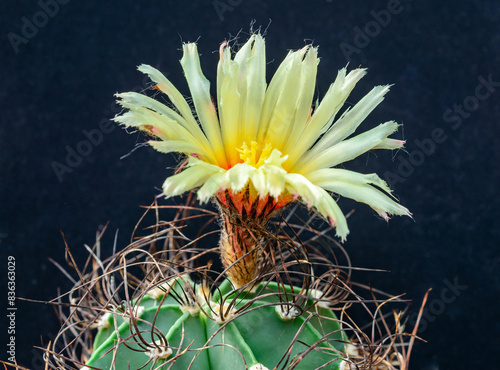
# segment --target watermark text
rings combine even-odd
[[[17,309],[15,300],[16,284],[16,271],[15,256],[8,256],[7,261],[7,306],[6,310],[7,322],[7,356],[9,362],[16,363],[16,311]]]
[[[60,5],[64,5],[70,2],[70,0],[39,0],[37,3],[39,10],[33,13],[30,17],[24,16],[21,19],[21,26],[18,32],[8,32],[7,37],[15,53],[18,54],[20,45],[26,44],[38,34],[39,30],[47,25],[50,19],[54,18],[60,12]]]

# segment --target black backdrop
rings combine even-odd
[[[365,206],[341,200],[343,210],[357,209],[349,221],[351,233],[346,245],[355,266],[386,269],[391,273],[363,274],[364,281],[391,293],[406,292],[415,310],[428,288],[433,288],[420,334],[428,343],[418,343],[412,356],[412,369],[468,369],[479,365],[495,368],[493,344],[500,329],[497,304],[499,295],[498,210],[496,191],[499,180],[499,111],[500,5],[495,0],[285,1],[222,0],[218,1],[57,1],[5,0],[1,2],[0,99],[1,108],[0,143],[0,234],[2,303],[6,297],[7,257],[16,257],[16,296],[47,301],[71,286],[67,278],[49,261],[49,257],[64,265],[64,244],[57,228],[62,229],[79,262],[85,257],[84,243],[92,244],[96,230],[110,220],[110,231],[105,239],[105,253],[110,253],[114,230],[119,229],[119,243],[125,243],[142,212],[139,206],[149,204],[173,166],[173,157],[143,148],[122,159],[143,137],[126,133],[106,121],[116,113],[113,96],[116,91],[128,91],[145,83],[135,66],[144,62],[160,68],[185,95],[188,91],[178,62],[182,41],[198,41],[205,75],[214,82],[219,42],[240,32],[243,41],[252,21],[268,29],[266,39],[269,70],[273,71],[289,49],[298,49],[311,40],[320,47],[318,93],[322,97],[338,71],[344,65],[369,67],[369,74],[359,83],[348,102],[354,103],[376,84],[395,83],[383,104],[367,119],[364,129],[393,118],[404,125],[402,134],[407,141],[407,152],[368,154],[346,166],[362,172],[377,172],[391,182],[402,203],[414,213],[414,221],[396,217],[387,225]],[[42,368],[32,346],[48,342],[57,331],[58,323],[51,306],[18,301],[16,315],[16,357],[20,364],[37,370]],[[7,302],[2,307],[2,339],[0,359],[7,359]],[[89,147],[84,147],[87,133],[99,130],[103,136]],[[80,160],[67,158],[69,150],[87,151]],[[54,169],[56,162],[69,167],[58,175]]]

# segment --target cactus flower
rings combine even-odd
[[[165,94],[171,102],[171,107],[145,95],[132,92],[117,94],[120,103],[127,111],[116,117],[116,121],[126,126],[140,129],[153,137],[148,143],[159,152],[174,152],[186,154],[189,159],[181,172],[167,178],[163,186],[164,195],[171,197],[196,189],[200,203],[216,198],[222,210],[225,226],[221,239],[223,260],[227,266],[243,256],[258,243],[259,238],[233,226],[235,216],[264,226],[274,212],[289,203],[298,200],[328,220],[336,229],[336,235],[344,241],[349,231],[345,217],[330,192],[367,204],[386,220],[392,215],[410,215],[409,211],[395,200],[386,182],[375,174],[362,174],[337,167],[372,149],[399,149],[405,142],[388,137],[399,128],[396,122],[388,121],[368,131],[354,135],[358,127],[372,110],[382,102],[390,86],[376,86],[355,105],[338,114],[355,85],[367,72],[359,67],[348,73],[346,68],[341,69],[320,103],[314,102],[317,68],[319,61],[317,48],[309,45],[297,51],[289,52],[267,86],[266,74],[265,41],[261,34],[255,34],[234,54],[227,42],[222,43],[217,73],[217,99],[215,104],[210,93],[210,83],[202,73],[196,43],[184,43],[181,63],[193,101],[195,114],[182,95],[165,76],[153,67],[146,65],[139,66],[140,71],[147,74],[155,84],[155,88]],[[259,261],[249,261],[244,270],[253,271]],[[248,221],[238,222],[248,225]]]

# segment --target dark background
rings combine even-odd
[[[362,1],[355,0],[317,1],[253,1],[249,0],[193,1],[63,1],[44,18],[42,4],[35,1],[3,0],[0,5],[0,118],[0,237],[2,293],[6,291],[7,255],[16,257],[16,296],[47,301],[71,286],[67,278],[49,261],[49,257],[64,265],[64,244],[58,228],[62,229],[77,259],[82,262],[86,254],[83,244],[93,244],[96,230],[110,220],[110,230],[105,238],[104,252],[110,254],[114,230],[119,229],[119,243],[124,246],[142,211],[138,206],[150,204],[174,162],[172,156],[159,154],[145,147],[120,160],[145,138],[112,127],[70,171],[56,176],[54,162],[67,165],[68,150],[82,149],[85,133],[97,129],[116,113],[113,93],[147,85],[135,66],[145,62],[161,69],[185,96],[189,94],[179,63],[181,43],[197,40],[205,76],[214,82],[219,43],[241,31],[240,40],[245,42],[252,19],[266,30],[268,71],[272,73],[289,49],[296,49],[311,41],[321,49],[317,91],[321,98],[341,67],[369,67],[369,73],[358,85],[347,102],[355,103],[376,84],[395,83],[383,104],[363,123],[362,130],[392,119],[405,125],[398,135],[407,139],[407,153],[368,153],[345,167],[367,173],[376,172],[390,181],[402,203],[412,211],[415,219],[394,218],[387,226],[366,206],[343,200],[339,201],[344,211],[357,210],[349,219],[351,233],[346,245],[355,266],[385,269],[391,272],[360,275],[364,282],[395,294],[405,292],[413,302],[412,311],[416,311],[427,289],[432,288],[420,334],[428,343],[418,342],[412,356],[412,369],[468,369],[480,366],[496,368],[496,342],[500,327],[497,307],[499,294],[498,209],[496,191],[499,181],[499,84],[477,90],[481,80],[500,81],[500,5],[496,0],[454,1]],[[52,339],[59,326],[51,306],[18,301],[16,328],[17,361],[28,368],[41,369],[40,357],[31,347]],[[6,309],[2,308],[2,339],[0,359],[6,359]],[[466,104],[461,118],[449,111]],[[26,21],[40,24],[32,30],[22,29]],[[359,30],[370,34],[364,40]],[[348,44],[356,48],[344,51]]]

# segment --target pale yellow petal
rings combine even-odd
[[[280,151],[274,149],[266,160],[264,164],[254,171],[247,171],[251,174],[249,176],[252,183],[258,194],[263,197],[269,194],[277,199],[283,194],[285,189],[287,172],[282,167],[283,162],[287,161],[287,156],[282,156]]]
[[[282,169],[275,166],[268,165],[264,165],[259,169],[264,172],[266,176],[266,187],[270,195],[275,198],[279,198],[283,193],[285,189],[285,183],[286,185],[285,178],[286,172]]]
[[[226,171],[222,171],[212,175],[207,179],[203,185],[197,192],[197,197],[201,204],[208,202],[212,196],[214,196],[218,192],[226,188],[229,184],[229,180]]]
[[[155,82],[160,90],[167,95],[170,100],[180,113],[185,120],[189,127],[186,127],[194,134],[197,130],[201,131],[192,113],[191,108],[182,95],[168,79],[158,70],[148,65],[143,64],[138,67],[138,70],[145,74],[147,74],[152,81]]]
[[[374,149],[386,149],[390,150],[399,149],[403,147],[404,147],[405,142],[404,140],[400,140],[388,138],[386,138],[380,143],[376,146],[375,145]]]
[[[333,125],[324,135],[317,144],[315,144],[311,150],[311,155],[315,155],[328,148],[338,143],[354,133],[357,128],[365,119],[384,99],[385,94],[389,91],[389,86],[376,86],[351,109],[347,110]]]
[[[266,79],[265,42],[261,35],[255,34],[249,43],[253,41],[252,47],[247,60],[241,62],[241,64],[246,63],[245,74],[241,67],[239,71],[239,80],[247,82],[245,92],[241,91],[242,97],[241,108],[241,123],[243,130],[243,139],[249,143],[253,141],[257,140],[257,133],[259,128],[262,109],[267,85]],[[235,58],[238,61],[239,52]]]
[[[408,209],[398,203],[385,194],[373,187],[367,184],[363,185],[337,180],[324,180],[315,182],[315,184],[327,190],[348,198],[367,204],[383,217],[385,212],[390,215],[403,215],[410,216],[411,214]]]
[[[318,187],[323,194],[321,200],[318,204],[316,208],[321,215],[329,220],[331,224],[335,226],[336,230],[336,235],[344,242],[349,232],[346,219],[343,213],[340,208],[332,197],[324,190]]]
[[[264,197],[265,195],[269,193],[267,187],[266,174],[261,171],[255,171],[252,175],[251,173],[251,178],[252,184],[255,189],[259,195],[260,197]]]
[[[297,100],[299,96],[299,91],[302,61],[303,56],[307,49],[303,49],[293,53],[289,63],[285,67],[285,75],[282,81],[280,81],[279,93],[276,97],[276,101],[273,106],[271,114],[262,121],[268,121],[266,130],[263,138],[261,142],[266,143],[271,143],[277,149],[282,150],[287,137],[295,115]]]
[[[266,164],[268,164],[279,167],[282,167],[283,163],[287,161],[288,159],[288,155],[282,155],[282,153],[277,149],[273,149],[271,153],[267,159],[265,161]]]
[[[337,113],[343,105],[352,90],[356,84],[366,73],[366,69],[356,69],[352,71],[346,76],[346,68],[339,70],[336,79],[327,92],[319,105],[315,110],[310,120],[300,133],[300,138],[296,142],[290,149],[290,160],[286,166],[292,167],[296,162],[318,139],[330,126],[334,119]]]
[[[149,141],[148,144],[152,146],[156,150],[163,153],[168,153],[175,152],[189,154],[199,154],[201,150],[197,145],[188,142],[182,141],[167,140],[165,141]]]
[[[181,124],[185,127],[188,127],[186,120],[178,113],[173,110],[162,103],[148,96],[134,92],[128,92],[124,93],[118,93],[114,95],[121,100],[116,101],[123,107],[127,109],[136,109],[140,107],[144,107],[157,112],[174,120]],[[201,131],[197,124],[196,126],[201,134]]]
[[[204,159],[210,162],[212,161],[205,149],[202,145],[187,129],[180,125],[175,121],[154,111],[144,108],[138,108],[124,113],[120,116],[114,118],[115,121],[130,127],[137,127],[141,129],[145,129],[145,125],[151,126],[158,130],[154,134],[164,140],[184,141],[189,143],[198,148],[196,153],[202,155]],[[151,129],[147,129],[148,133]]]
[[[119,98],[118,103],[123,107],[132,110],[141,110],[142,107],[154,111],[165,117],[174,121],[186,129],[189,133],[188,135],[194,137],[194,141],[202,148],[205,155],[209,157],[209,162],[215,162],[215,156],[207,139],[192,115],[189,107],[178,91],[173,86],[158,70],[146,65],[140,65],[139,70],[148,74],[151,79],[158,84],[162,91],[169,94],[169,97],[179,111],[185,115],[183,116],[172,109],[154,99],[144,95],[133,92],[122,93],[114,95]],[[117,116],[114,121],[125,123],[119,120],[121,116]],[[154,122],[148,124],[156,126]],[[183,138],[185,141],[189,138]]]
[[[351,71],[346,76],[346,67],[342,74],[344,77],[340,80],[337,86],[337,79],[334,83],[333,91],[335,91],[337,95],[337,99],[334,108],[334,114],[336,114],[344,104],[350,94],[350,93],[360,79],[365,76],[367,72],[367,68],[358,68]],[[331,116],[326,122],[320,130],[320,134],[325,133],[332,125],[334,120],[334,116]]]
[[[302,62],[300,77],[300,82],[298,87],[299,93],[295,109],[296,109],[292,124],[290,125],[283,147],[283,152],[287,153],[293,151],[297,141],[301,139],[302,132],[311,113],[312,102],[315,91],[317,68],[319,61],[317,55],[318,51],[317,48],[310,47]]]
[[[184,53],[181,62],[189,87],[198,118],[215,154],[218,162],[221,167],[227,167],[226,153],[223,146],[218,118],[210,94],[210,83],[203,74],[201,70],[199,56],[197,50],[196,44],[192,43],[182,45]]]
[[[257,141],[262,144],[266,142],[267,135],[271,121],[276,116],[275,107],[284,89],[284,85],[287,79],[287,75],[292,67],[294,65],[298,66],[300,59],[299,51],[296,52],[289,52],[276,71],[266,91],[264,101],[260,118],[260,122],[257,137]],[[287,92],[287,94],[294,94],[298,93],[293,91],[291,92]],[[284,115],[277,118],[283,119]]]
[[[169,197],[175,196],[194,189],[201,186],[203,184],[213,175],[221,172],[221,169],[217,166],[206,163],[195,158],[191,157],[189,161],[188,167],[178,174],[167,178],[163,185],[163,191],[166,196]]]
[[[286,185],[287,191],[291,194],[296,198],[300,197],[302,201],[306,204],[308,209],[314,206],[315,207],[318,205],[321,197],[321,193],[317,191],[317,186],[311,183],[308,179],[303,176],[299,174],[292,173],[285,176],[286,181]]]
[[[307,175],[308,180],[315,184],[326,181],[333,181],[335,180],[360,185],[375,185],[389,194],[393,193],[392,191],[384,180],[382,180],[376,173],[368,174],[363,174],[345,169],[333,168],[326,168],[328,169],[323,169],[312,172]]]
[[[218,110],[222,135],[223,144],[226,149],[226,155],[231,165],[238,163],[239,153],[235,150],[240,146],[239,131],[241,130],[240,115],[240,106],[242,98],[238,88],[238,64],[231,60],[231,56],[228,47],[223,52],[218,67],[217,79],[218,101]]]
[[[346,220],[342,212],[333,198],[322,188],[314,184],[307,178],[299,174],[286,174],[286,186],[288,191],[295,196],[300,197],[301,202],[305,204],[309,210],[313,206],[318,213],[336,227],[337,236],[344,240],[349,232]]]
[[[259,170],[254,167],[245,163],[240,163],[235,166],[227,171],[230,187],[233,191],[237,192],[242,191],[247,184],[254,173]]]
[[[315,156],[308,154],[296,164],[294,171],[304,174],[307,174],[322,168],[328,168],[351,160],[383,143],[386,138],[397,130],[398,124],[393,121],[389,121],[352,138],[341,142]]]

